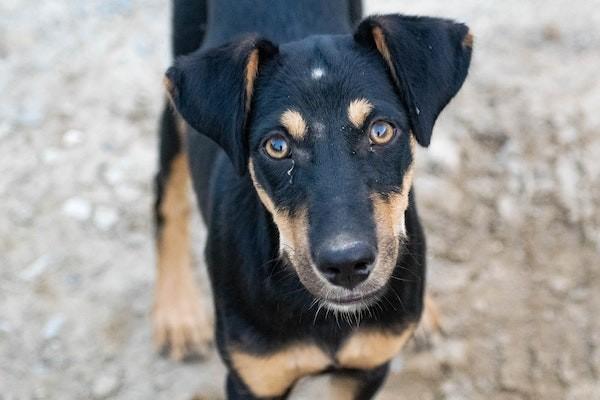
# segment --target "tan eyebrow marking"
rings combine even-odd
[[[367,100],[362,98],[353,100],[348,107],[347,114],[348,112],[348,117],[352,124],[357,128],[361,128],[374,106]]]
[[[305,120],[299,112],[292,110],[288,110],[283,113],[280,118],[280,122],[287,130],[294,139],[300,140],[304,139],[307,130],[307,126]]]

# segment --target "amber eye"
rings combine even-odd
[[[395,133],[395,129],[390,123],[383,121],[376,121],[371,125],[369,135],[370,142],[373,144],[381,145],[389,143],[393,138]]]
[[[268,138],[264,143],[264,149],[268,156],[274,159],[283,159],[289,156],[290,152],[290,147],[288,142],[284,136],[280,134],[276,134]]]

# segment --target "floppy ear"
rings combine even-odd
[[[224,149],[238,172],[242,175],[245,171],[248,151],[246,128],[254,85],[260,64],[277,53],[278,49],[269,41],[253,37],[206,50],[198,50],[189,55],[178,58],[173,66],[166,71],[165,84],[173,105],[187,123],[195,130],[209,137]]]
[[[439,114],[461,87],[467,75],[471,57],[473,38],[467,26],[450,20],[426,17],[415,17],[399,15],[370,16],[361,23],[354,35],[355,40],[361,45],[377,50],[388,65],[391,76],[405,105],[408,107],[411,126],[418,142],[427,148],[430,142],[433,126]]]

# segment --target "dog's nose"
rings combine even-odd
[[[358,241],[354,242],[341,244],[337,243],[331,246],[326,246],[317,253],[315,259],[318,268],[328,281],[337,286],[341,286],[350,289],[354,288],[368,277],[372,269],[375,258],[375,250],[367,243]]]

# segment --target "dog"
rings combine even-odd
[[[207,232],[205,255],[214,299],[216,347],[228,370],[225,388],[229,399],[284,399],[301,377],[328,372],[346,398],[371,399],[385,380],[389,363],[412,336],[425,307],[425,238],[418,216],[413,183],[416,146],[428,147],[436,118],[462,86],[469,68],[474,38],[466,25],[446,19],[397,15],[372,16],[361,21],[361,1],[320,0],[222,0],[209,2],[175,0],[173,44],[176,60],[164,77],[168,100],[176,112],[166,108],[161,121],[160,167],[156,180],[155,218],[157,227],[158,273],[153,317],[156,342],[175,358],[206,352],[214,332],[193,276],[190,254],[188,182],[190,178]]]

